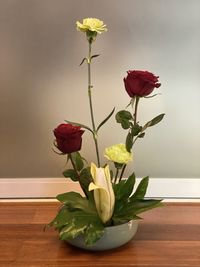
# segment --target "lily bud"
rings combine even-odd
[[[112,216],[114,208],[115,201],[115,197],[114,192],[112,186],[110,175],[109,167],[108,165],[104,168],[99,168],[93,163],[91,163],[91,174],[93,178],[93,182],[90,183],[89,187],[89,191],[95,190],[94,191],[94,197],[95,203],[97,210],[99,216],[103,222],[104,223],[108,222]]]

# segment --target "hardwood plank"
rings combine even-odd
[[[36,241],[25,241],[23,244],[15,262],[16,263],[22,266],[29,266],[30,261],[34,266],[47,266],[59,263],[60,266],[86,266],[90,264],[94,266],[155,266],[172,266],[176,267],[191,266],[199,267],[200,261],[199,251],[200,251],[200,241],[192,242],[181,242],[179,243],[171,241],[133,241],[123,247],[117,249],[112,251],[104,252],[88,252],[71,247],[63,242],[53,241]]]
[[[139,227],[134,239],[139,240],[157,240],[178,241],[200,241],[200,225],[167,225],[157,224],[153,225],[143,222],[139,224]],[[17,223],[13,228],[13,225],[0,225],[0,235],[1,239],[5,239],[6,240],[10,239],[25,240],[29,239],[30,240],[40,239],[41,240],[45,240],[51,237],[59,238],[57,233],[53,228],[49,228],[44,231],[45,224],[21,224],[17,225]]]
[[[38,207],[31,205],[30,206],[26,204],[21,205],[20,206],[18,202],[18,205],[13,205],[10,203],[0,203],[0,224],[5,223],[13,224],[18,223],[29,223],[33,220],[36,210]]]
[[[55,215],[59,207],[59,203],[55,202],[45,203],[10,203],[0,203],[0,223],[2,222],[11,224],[20,223],[24,224],[25,222],[36,223],[46,223],[50,221]],[[200,203],[165,203],[163,207],[151,210],[141,215],[147,223],[156,223],[159,218],[159,223],[166,224],[176,223],[179,224],[195,224],[200,221]],[[10,214],[12,218],[15,212],[15,220],[10,219]]]
[[[149,211],[141,215],[146,220],[146,222],[152,224],[157,223],[158,220],[160,222],[158,223],[167,224],[199,224],[200,222],[200,203],[165,203],[163,207],[157,208]]]
[[[57,234],[52,228],[44,232],[42,227],[53,218],[58,207],[58,203],[5,203],[0,205],[0,267],[41,267],[45,266],[54,267],[58,266],[62,267],[66,266],[79,267],[77,266],[118,267],[124,266],[143,267],[200,267],[200,204],[187,204],[183,203],[179,204],[168,204],[164,207],[147,212],[144,216],[145,220],[141,221],[138,231],[134,239],[124,246],[115,250],[100,252],[89,252],[72,247],[65,242],[59,240]]]

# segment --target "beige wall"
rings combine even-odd
[[[150,100],[143,100],[140,109],[141,121],[145,122],[160,113],[166,112],[166,119],[157,127],[150,129],[145,139],[135,146],[135,160],[130,169],[134,167],[138,176],[149,174],[153,177],[200,177],[200,122],[199,118],[200,110],[199,102],[200,98],[200,33],[199,29],[200,21],[200,1],[196,0],[84,0],[0,0],[0,148],[0,177],[59,177],[65,165],[65,158],[58,156],[52,152],[53,135],[52,130],[65,119],[79,121],[89,125],[89,111],[87,103],[86,74],[86,66],[78,67],[81,60],[86,54],[87,45],[82,34],[77,32],[75,28],[75,20],[90,16],[103,19],[107,24],[109,31],[99,37],[94,46],[94,53],[98,53],[102,56],[95,60],[93,71],[94,97],[96,116],[97,121],[101,121],[111,110],[115,105],[117,109],[125,108],[128,98],[123,86],[123,79],[128,69],[142,69],[151,71],[160,76],[162,87],[158,90],[163,94]],[[116,143],[124,141],[124,133],[113,119],[109,122],[100,135],[101,148]],[[85,133],[83,145],[84,154],[90,160],[94,159],[94,154],[90,136]]]

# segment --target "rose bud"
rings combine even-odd
[[[148,95],[151,94],[154,89],[160,87],[161,84],[157,82],[159,77],[154,75],[154,74],[147,71],[143,71],[135,70],[131,71],[131,70],[127,72],[128,74],[126,78],[124,78],[124,82],[125,88],[129,96],[132,98],[136,96],[143,97]]]
[[[56,145],[57,147],[62,153],[67,154],[78,151],[81,149],[82,141],[82,134],[85,132],[78,126],[74,126],[70,124],[61,124],[55,129],[54,130],[54,134],[56,138]]]

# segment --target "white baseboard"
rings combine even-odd
[[[0,198],[3,199],[30,198],[55,198],[57,194],[58,194],[70,191],[76,191],[81,192],[78,183],[75,183],[65,178],[0,178]],[[196,178],[151,178],[150,181],[147,194],[146,196],[149,197],[169,199],[200,199],[200,179]],[[138,178],[137,183],[141,180]]]
[[[0,203],[59,203],[59,201],[57,199],[53,198],[8,198],[10,199],[5,198],[4,199],[0,199]],[[190,203],[200,205],[196,203],[200,203],[200,199],[195,198],[189,199],[191,198],[179,198],[177,199],[169,198],[166,199],[165,199],[161,202],[168,203],[185,203],[189,204]]]

